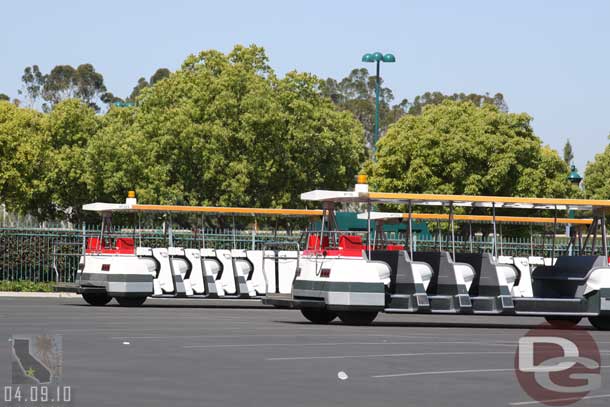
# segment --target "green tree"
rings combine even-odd
[[[140,77],[136,85],[127,99],[129,101],[135,101],[135,100],[143,89],[149,87],[150,85],[148,81],[143,77]]]
[[[324,81],[321,86],[322,93],[343,109],[350,111],[364,126],[368,146],[372,147],[375,115],[375,95],[376,77],[370,74],[366,68],[359,68],[351,71],[348,76],[339,81],[329,78]],[[425,106],[441,104],[444,100],[463,101],[469,101],[480,107],[486,104],[490,104],[498,107],[500,111],[507,112],[508,107],[501,92],[491,96],[487,94],[482,95],[473,93],[468,94],[462,93],[457,93],[446,95],[440,92],[427,92],[422,95],[416,96],[412,102],[405,98],[397,104],[392,104],[394,97],[392,90],[383,86],[383,79],[380,77],[380,138],[384,135],[390,125],[406,114],[417,115],[421,114]]]
[[[27,107],[33,107],[41,95],[46,78],[42,73],[37,65],[33,65],[25,68],[22,77],[22,89],[18,90],[18,94],[26,97],[27,103]]]
[[[566,164],[570,165],[572,162],[574,158],[573,150],[570,142],[568,138],[565,144],[563,150],[563,158],[566,163]]]
[[[44,84],[42,87],[42,98],[51,105],[42,106],[47,111],[63,100],[74,98],[78,98],[97,111],[101,110],[98,103],[105,94],[107,90],[104,84],[103,75],[95,71],[95,68],[90,64],[82,64],[75,68],[69,65],[59,65],[54,67],[49,74],[45,76]]]
[[[367,164],[372,186],[377,190],[407,192],[486,195],[516,196],[566,197],[575,195],[579,192],[565,180],[569,170],[567,165],[554,150],[542,145],[541,140],[534,134],[530,123],[532,118],[526,114],[513,114],[502,112],[496,105],[486,104],[479,108],[470,102],[457,102],[446,100],[439,104],[426,107],[420,116],[405,115],[389,129],[387,135],[378,142],[377,162]]]
[[[46,205],[39,192],[41,187],[40,178],[45,159],[46,142],[44,132],[44,115],[34,110],[21,108],[11,103],[0,103],[0,199],[11,211],[36,213],[40,206]]]
[[[593,162],[588,162],[585,172],[584,181],[584,185],[586,196],[595,199],[610,199],[610,145],[608,145],[602,153],[596,154]],[[608,137],[610,140],[610,133]]]
[[[148,81],[144,77],[140,77],[137,84],[133,89],[130,95],[127,99],[129,101],[134,102],[143,89],[153,85],[161,80],[170,76],[170,71],[166,68],[158,68]]]
[[[216,51],[205,51],[187,58],[180,69],[164,79],[142,89],[136,107],[118,109],[112,108],[103,120],[103,127],[89,142],[86,162],[88,187],[96,197],[115,201],[124,199],[126,189],[135,188],[141,200],[147,202],[272,207],[303,206],[299,193],[315,187],[345,188],[352,183],[364,157],[362,126],[348,113],[339,111],[319,90],[320,80],[310,74],[293,72],[279,79],[270,67],[263,49],[254,45],[249,47],[237,46],[226,55]]]
[[[7,95],[3,93],[0,93],[0,101],[10,101],[10,97]]]
[[[343,109],[352,113],[362,124],[365,130],[366,141],[368,146],[372,147],[375,119],[375,95],[376,77],[370,74],[366,68],[359,68],[352,70],[348,76],[339,81],[329,78],[322,82],[320,89],[324,95],[328,97],[337,105]],[[391,89],[383,86],[383,79],[380,77],[380,134],[383,134],[389,125],[394,122],[404,113],[405,101],[393,106],[390,103],[395,99]]]
[[[170,76],[170,72],[169,69],[165,68],[160,68],[155,71],[155,73],[150,77],[149,81],[150,85],[153,85],[161,80],[166,78]]]
[[[44,124],[45,138],[47,142],[47,157],[42,179],[43,192],[52,205],[45,215],[49,217],[66,217],[72,220],[81,220],[81,205],[90,202],[92,197],[87,188],[85,162],[88,142],[96,133],[99,127],[99,121],[93,108],[78,99],[70,99],[59,102],[47,116]]]
[[[472,103],[476,106],[481,107],[487,104],[493,105],[503,112],[508,112],[508,107],[505,101],[502,93],[497,93],[491,97],[488,92],[484,95],[472,93],[468,94],[462,93],[455,93],[450,95],[446,95],[440,92],[427,92],[422,95],[416,96],[412,102],[406,102],[405,105],[408,106],[407,113],[413,115],[418,115],[422,113],[424,107],[430,105],[437,105],[446,100],[458,101],[459,102],[468,101]]]

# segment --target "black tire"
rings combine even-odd
[[[113,298],[109,296],[105,293],[82,293],[82,296],[85,301],[89,304],[93,306],[103,306],[109,303],[112,299]]]
[[[578,316],[546,316],[545,318],[548,323],[554,328],[561,329],[567,329],[574,328],[581,321],[582,317]]]
[[[369,325],[373,322],[376,317],[378,313],[377,311],[346,311],[339,313],[339,317],[344,324],[351,325]]]
[[[140,306],[146,301],[147,297],[115,297],[116,301],[118,302],[120,306],[127,307],[136,307]]]
[[[302,308],[301,311],[302,315],[311,322],[315,324],[327,324],[334,320],[337,316],[337,313],[325,309],[317,308]]]
[[[608,316],[592,316],[588,318],[590,323],[596,328],[599,330],[606,331],[610,330],[610,317]]]

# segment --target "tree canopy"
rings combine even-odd
[[[22,77],[22,87],[17,93],[26,98],[27,106],[32,109],[41,97],[44,101],[42,108],[46,113],[63,100],[77,98],[97,111],[100,111],[100,101],[105,103],[108,98],[107,90],[104,81],[103,75],[95,70],[92,64],[82,64],[75,68],[70,65],[56,65],[49,74],[43,74],[37,65],[25,68]]]
[[[180,69],[163,80],[143,89],[137,100],[137,108],[129,108],[118,112],[113,108],[107,115],[105,128],[93,137],[90,144],[89,161],[102,163],[97,167],[91,166],[88,176],[89,186],[105,199],[121,199],[128,187],[135,188],[146,202],[251,206],[303,206],[298,195],[304,190],[315,187],[344,188],[349,186],[359,169],[364,156],[362,127],[349,113],[339,111],[318,91],[319,80],[311,74],[291,72],[281,79],[275,75],[262,48],[237,46],[227,56],[217,51],[205,51],[187,58]],[[134,160],[116,158],[131,151],[134,155]]]
[[[352,113],[363,125],[368,146],[372,148],[375,119],[375,99],[376,77],[370,74],[366,68],[358,68],[352,70],[348,76],[340,80],[328,78],[322,83],[321,88],[322,93],[333,101],[339,107]],[[392,90],[384,86],[383,78],[380,78],[380,91],[379,120],[380,138],[384,135],[388,127],[405,114],[416,115],[421,114],[425,106],[441,104],[444,100],[463,101],[469,101],[480,107],[487,104],[496,106],[500,111],[507,112],[508,107],[501,92],[491,96],[489,94],[461,93],[446,95],[440,92],[428,92],[417,96],[411,101],[404,99],[393,105],[394,97]]]
[[[0,193],[1,201],[13,210],[23,212],[31,212],[36,211],[40,188],[42,183],[40,179],[41,173],[40,169],[44,161],[44,147],[46,143],[43,130],[45,117],[41,113],[31,109],[20,108],[13,104],[2,101],[0,105]]]
[[[610,145],[608,145],[602,153],[596,154],[594,160],[588,163],[585,171],[584,186],[587,197],[595,199],[610,199]],[[610,140],[610,133],[608,137]]]
[[[157,82],[169,76],[171,72],[166,68],[158,68],[148,81],[144,77],[140,77],[136,85],[133,89],[130,95],[127,99],[129,101],[135,101],[141,91],[145,88],[153,85]]]
[[[503,96],[457,93],[449,96],[435,91],[393,105],[394,95],[383,85],[381,89],[381,127],[386,133],[377,144],[376,162],[366,160],[373,130],[375,80],[366,69],[354,69],[346,79],[322,81],[312,74],[292,71],[281,78],[274,72],[262,47],[237,46],[227,54],[211,50],[189,56],[175,73],[160,67],[149,79],[141,78],[128,99],[131,103],[100,110],[98,104],[123,100],[106,91],[102,76],[88,63],[76,67],[60,64],[44,75],[36,65],[24,69],[20,93],[24,107],[0,97],[0,200],[11,211],[27,212],[43,219],[58,217],[81,220],[81,204],[94,201],[123,201],[127,190],[136,190],[141,202],[154,203],[271,207],[303,207],[299,194],[313,188],[346,189],[352,185],[356,174],[364,168],[376,190],[526,196],[577,196],[578,189],[566,181],[570,151],[564,151],[565,161],[533,134],[530,115],[509,113]],[[610,152],[609,148],[587,167],[585,184],[588,196],[610,198]],[[32,108],[40,106],[40,100],[48,103],[43,113]]]
[[[526,114],[505,113],[493,104],[483,104],[480,108],[471,102],[458,102],[446,100],[439,104],[426,107],[420,116],[406,115],[388,129],[387,135],[378,142],[377,161],[368,165],[372,185],[379,190],[431,193],[514,196],[566,197],[579,193],[566,180],[569,170],[567,165],[555,151],[543,145],[530,126],[531,117]]]
[[[375,94],[376,80],[375,76],[371,76],[365,67],[352,70],[348,76],[338,81],[332,78],[328,78],[322,83],[321,88],[322,93],[329,98],[339,107],[352,113],[363,125],[368,146],[372,147],[375,119]],[[380,134],[383,134],[386,128],[403,114],[406,101],[393,105],[394,96],[391,89],[383,86],[383,79],[380,77]]]
[[[488,93],[482,95],[473,93],[468,94],[462,93],[455,93],[450,95],[446,95],[441,92],[427,92],[415,97],[413,102],[405,102],[408,107],[407,113],[413,115],[418,115],[422,113],[424,107],[430,105],[437,105],[446,100],[456,101],[459,102],[468,101],[472,103],[476,106],[481,107],[487,104],[496,106],[501,112],[508,112],[508,107],[502,93],[497,93],[491,97]]]
[[[566,164],[570,165],[572,162],[574,158],[573,149],[569,139],[568,139],[565,144],[563,150],[563,158],[566,163]]]

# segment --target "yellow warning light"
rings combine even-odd
[[[127,192],[129,193],[128,194],[127,197],[130,198],[135,198],[136,196],[136,195],[135,191],[131,190]]]
[[[357,177],[357,183],[360,184],[367,184],[367,175],[363,174],[359,174]]]

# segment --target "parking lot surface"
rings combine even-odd
[[[81,299],[59,298],[0,298],[0,332],[4,338],[0,345],[0,353],[7,366],[0,370],[0,384],[10,384],[9,337],[22,334],[61,334],[63,339],[63,381],[73,387],[75,406],[298,406],[479,406],[538,405],[520,387],[513,369],[517,341],[525,332],[544,322],[540,318],[422,315],[380,315],[372,326],[356,327],[335,322],[326,326],[309,324],[298,311],[262,307],[258,301],[149,300],[140,308],[122,308],[113,302],[105,307],[89,307]],[[575,406],[608,406],[610,401],[607,376],[610,370],[602,366],[603,386]],[[590,330],[602,352],[602,365],[609,365],[610,333]]]

